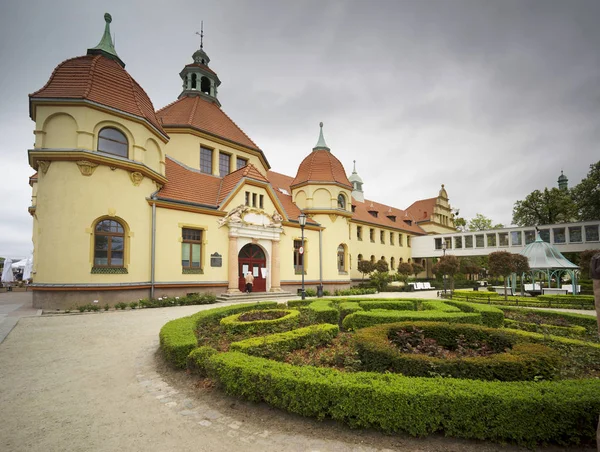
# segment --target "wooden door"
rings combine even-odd
[[[254,244],[248,244],[241,249],[238,258],[239,290],[243,292],[246,290],[245,275],[244,271],[249,271],[254,275],[253,292],[266,292],[266,278],[264,277],[261,269],[266,268],[266,258],[262,248]]]

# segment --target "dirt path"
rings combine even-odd
[[[372,451],[381,450],[424,451],[520,451],[525,449],[438,437],[417,439],[401,436],[387,436],[371,431],[354,431],[332,422],[320,422],[288,414],[261,404],[257,405],[231,398],[212,388],[205,388],[183,372],[175,372],[165,367],[157,352],[159,329],[169,320],[187,315],[206,307],[193,306],[91,314],[22,318],[0,347],[0,451],[179,451]]]

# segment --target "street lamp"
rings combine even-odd
[[[442,239],[442,243],[443,257],[445,257],[447,246],[446,240],[444,239]],[[444,299],[446,295],[446,275],[444,272],[443,276],[444,294]]]
[[[301,213],[298,218],[299,223],[301,228],[301,248],[300,252],[302,261],[302,280],[301,299],[304,300],[306,295],[305,292],[305,278],[304,273],[305,275],[304,252],[304,229],[306,224],[307,216],[303,213]]]

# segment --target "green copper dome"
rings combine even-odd
[[[112,22],[112,18],[109,13],[105,13],[104,17],[105,21],[105,28],[104,33],[99,43],[96,47],[88,49],[87,54],[90,55],[95,55],[100,54],[108,58],[116,61],[123,67],[125,67],[125,63],[120,59],[114,47],[113,41],[110,32],[110,23]]]

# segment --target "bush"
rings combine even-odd
[[[299,322],[300,311],[296,310],[292,310],[270,309],[272,310],[248,311],[238,313],[222,318],[220,321],[221,326],[228,332],[234,334],[246,333],[250,334],[257,333],[267,333],[285,331],[296,328]],[[244,321],[239,317],[256,312],[273,313],[283,314],[283,317],[266,320],[260,320]]]
[[[461,309],[450,305],[448,302],[429,300],[425,300],[420,305],[423,310],[434,310],[442,312],[461,312]],[[466,311],[469,312],[474,312],[472,311]]]
[[[594,316],[556,311],[552,311],[535,309],[527,309],[501,306],[500,308],[510,319],[528,322],[532,315],[542,320],[545,324],[563,326],[580,326],[586,329],[587,334],[593,338],[597,339],[598,334],[597,321]]]
[[[359,305],[366,311],[377,309],[394,310],[416,310],[414,302],[409,300],[362,300],[364,301],[359,301]]]
[[[523,343],[523,338],[505,331],[474,325],[465,325],[447,324],[440,322],[426,322],[408,323],[390,324],[361,329],[355,334],[360,359],[366,370],[381,372],[388,370],[408,376],[438,376],[484,380],[519,381],[540,378],[552,380],[560,363],[559,354],[546,346],[539,344]],[[425,338],[434,339],[440,346],[455,350],[459,349],[458,340],[468,344],[476,344],[476,348],[489,350],[496,353],[489,356],[461,357],[439,357],[404,352],[389,341],[399,332],[413,336],[419,332]]]
[[[127,308],[127,304],[123,302],[120,302],[115,304],[115,309],[119,309],[124,310]]]
[[[306,323],[312,324],[317,323],[328,323],[337,325],[339,320],[339,312],[337,308],[333,306],[332,300],[323,299],[319,299],[309,304],[308,306],[300,308]]]
[[[317,295],[317,290],[315,289],[310,288],[306,288],[305,291],[305,296],[308,297],[316,297]]]
[[[390,433],[402,431],[414,436],[422,436],[440,431],[449,436],[498,441],[510,441],[529,446],[544,442],[555,442],[561,444],[576,444],[582,441],[593,441],[600,407],[600,380],[547,382],[498,382],[432,378],[413,378],[390,374],[350,373],[310,366],[298,367],[236,352],[228,352],[214,355],[209,359],[208,372],[229,394],[240,396],[255,402],[264,401],[271,405],[304,416],[311,416],[319,419],[330,418],[346,423],[355,428],[376,428]]]
[[[217,324],[222,318],[235,313],[259,309],[269,309],[277,306],[277,302],[262,302],[258,303],[243,304],[201,311],[191,316],[178,319],[169,322],[162,327],[159,336],[161,349],[165,358],[169,363],[178,368],[185,368],[187,357],[191,351],[198,346],[195,330],[204,325]]]
[[[187,359],[187,369],[192,373],[202,377],[206,377],[206,366],[209,358],[218,352],[212,347],[205,346],[201,346],[193,350],[188,354]]]
[[[586,335],[586,328],[579,326],[572,326],[568,327],[545,324],[532,323],[506,319],[504,321],[504,326],[507,328],[539,333],[567,337],[575,337],[580,338]]]
[[[451,300],[446,300],[445,303],[457,307],[464,312],[473,312],[481,314],[483,324],[492,327],[498,328],[503,325],[504,317],[503,311],[493,306],[488,306],[479,304],[463,302]]]
[[[347,301],[339,303],[339,322],[341,323],[346,316],[353,313],[358,311],[362,311],[363,309],[358,302]]]
[[[375,294],[377,293],[377,289],[373,288],[368,288],[352,287],[354,288],[339,290],[335,290],[334,293],[335,296],[349,296],[356,295]]]
[[[370,326],[386,323],[394,323],[411,320],[414,321],[437,321],[455,323],[482,324],[482,321],[480,313],[447,312],[433,311],[376,311],[367,312],[363,311],[356,312],[345,317],[342,323],[343,328],[347,330],[356,330]]]
[[[330,343],[333,338],[339,333],[339,329],[338,325],[324,324],[314,325],[282,333],[271,334],[267,336],[250,338],[242,341],[235,342],[230,345],[230,351],[237,351],[251,355],[280,360],[291,351],[306,347],[314,347]]]

